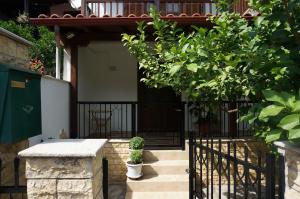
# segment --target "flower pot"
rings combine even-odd
[[[141,177],[142,177],[143,173],[142,174],[142,169],[143,163],[138,164],[134,164],[128,161],[126,164],[127,166],[127,175],[126,173],[127,177],[128,177],[132,179],[137,179]]]

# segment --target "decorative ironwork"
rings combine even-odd
[[[272,199],[276,198],[280,199],[284,199],[284,161],[283,156],[280,155],[276,158],[274,154],[268,153],[263,153],[257,149],[257,151],[250,150],[246,144],[240,147],[241,141],[238,146],[235,141],[223,141],[219,139],[196,137],[192,131],[189,138],[190,144],[190,165],[189,169],[190,181],[190,199],[203,198],[259,198]]]
[[[13,198],[15,197],[22,198],[26,198],[27,189],[26,185],[24,185],[20,184],[20,159],[17,157],[15,157],[13,162],[10,163],[13,164],[13,173],[5,172],[6,173],[4,177],[3,172],[3,170],[8,169],[10,166],[7,164],[4,165],[3,161],[4,160],[0,159],[0,169],[1,167],[0,176],[0,198],[5,197]],[[5,182],[12,178],[13,176],[14,181],[12,182]],[[24,173],[26,172],[24,171],[23,171]]]

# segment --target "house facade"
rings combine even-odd
[[[159,11],[163,19],[174,21],[183,28],[188,30],[191,25],[203,26],[207,27],[211,25],[206,19],[211,15],[217,15],[216,4],[211,1],[201,0],[118,0],[111,1],[107,0],[82,0],[80,4],[74,5],[74,1],[57,3],[51,7],[48,13],[41,13],[37,16],[30,16],[30,22],[34,25],[46,25],[56,33],[57,55],[57,77],[71,82],[70,132],[71,138],[130,138],[136,135],[144,137],[148,147],[159,148],[184,148],[186,131],[195,130],[207,133],[207,128],[216,129],[220,136],[225,136],[249,135],[244,124],[236,124],[237,113],[228,113],[224,109],[220,109],[210,118],[204,103],[201,113],[196,116],[191,112],[192,108],[184,97],[176,95],[170,88],[156,89],[145,86],[140,80],[144,76],[138,69],[138,61],[130,55],[126,48],[122,45],[121,34],[125,32],[131,34],[136,33],[136,21],[151,21],[149,14],[149,6],[155,6]],[[247,3],[245,0],[239,0],[233,6],[233,11],[239,13],[249,19]],[[245,102],[236,103],[224,102],[223,106],[228,110],[245,105]],[[199,124],[199,115],[203,123]]]

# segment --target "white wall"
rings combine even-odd
[[[79,55],[78,64],[78,101],[137,101],[137,62],[134,57],[131,56],[125,47],[123,47],[121,42],[93,42],[87,47],[79,48],[78,57]]]
[[[63,80],[70,82],[71,80],[71,59],[70,50],[68,49],[63,49]]]
[[[137,101],[137,62],[134,57],[130,56],[128,50],[123,46],[121,42],[93,42],[88,46],[79,48],[78,55],[78,101],[92,101],[96,102],[111,101],[128,101],[132,102]],[[101,107],[98,105],[91,105],[86,107],[80,106],[79,110],[81,118],[80,119],[80,132],[88,132],[89,127],[92,132],[95,126],[90,111],[106,111],[111,109],[111,121],[109,121],[109,125],[107,131],[131,131],[131,105],[102,105]],[[101,118],[105,117],[105,113],[101,113]],[[127,116],[127,122],[124,121]]]
[[[42,120],[42,140],[46,140],[50,138],[59,138],[59,133],[63,128],[68,135],[70,130],[69,128],[70,120],[69,121],[70,107],[70,86],[68,82],[45,76],[41,80],[41,98]]]

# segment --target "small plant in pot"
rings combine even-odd
[[[142,172],[142,167],[143,163],[142,152],[139,150],[132,150],[131,155],[130,153],[129,161],[127,161],[127,177],[132,178],[130,179],[135,179],[139,178],[143,175]]]
[[[130,156],[133,150],[138,150],[142,153],[143,153],[144,143],[144,139],[140,137],[135,137],[131,138],[131,139],[129,143],[129,156]]]

